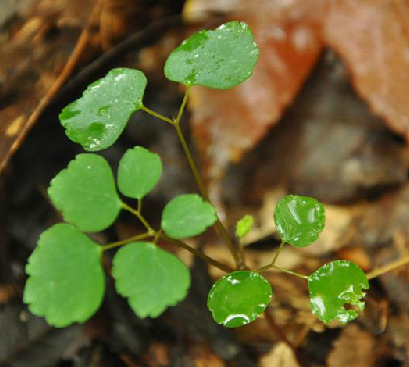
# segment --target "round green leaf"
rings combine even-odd
[[[362,311],[365,305],[364,301],[361,300],[366,294],[361,290],[369,288],[369,284],[364,272],[355,264],[349,261],[341,260],[337,260],[324,265],[309,276],[308,282],[310,293],[311,308],[313,313],[322,321],[327,324],[333,320],[337,320],[342,323],[346,323],[356,318],[358,314],[355,310],[351,309],[347,310],[343,307],[346,303],[355,306]]]
[[[177,197],[172,200],[166,205],[162,214],[162,219],[161,226],[165,233],[170,237],[176,239],[186,239],[198,235],[202,233],[217,220],[215,210],[211,204],[203,200],[199,195],[193,194],[185,194]]]
[[[55,178],[51,180],[48,193],[53,203],[62,213],[64,220],[74,224],[84,231],[99,231],[105,229],[113,223],[121,210],[122,205],[115,188],[114,178],[110,167],[105,159],[95,154],[78,154],[75,160],[71,161],[66,169],[59,172]]]
[[[127,151],[119,162],[118,175],[118,189],[126,196],[137,199],[141,199],[152,190],[159,180],[162,172],[162,163],[159,155],[149,152],[147,149],[137,146],[132,149],[127,150]]]
[[[252,227],[254,222],[254,218],[250,215],[245,215],[244,217],[237,222],[236,229],[236,236],[240,238],[240,239],[244,237],[248,234]]]
[[[134,312],[141,318],[159,316],[167,307],[175,305],[186,297],[188,289],[190,285],[190,273],[186,266],[175,256],[157,247],[155,244],[147,242],[135,242],[127,245],[118,250],[114,257],[112,273],[115,279],[116,289],[118,293],[127,298],[130,305]]]
[[[271,285],[263,276],[256,272],[246,271],[236,271],[221,278],[214,284],[209,293],[208,298],[208,307],[212,314],[213,318],[217,323],[229,328],[235,328],[249,323],[253,321],[261,315],[270,302],[272,295]]]
[[[125,68],[117,68],[112,70],[104,77],[88,86],[88,87],[83,93],[82,97],[65,107],[59,116],[61,123],[66,130],[66,135],[73,141],[82,145],[83,148],[88,151],[96,151],[104,149],[112,145],[119,137],[126,125],[132,113],[142,107],[142,100],[147,82],[145,75],[141,71]]]
[[[325,225],[325,211],[323,205],[313,198],[304,196],[289,195],[282,198],[277,205],[274,214],[274,219],[278,233],[283,241],[297,247],[305,247],[309,245],[318,238]]]
[[[217,89],[229,89],[241,83],[250,77],[252,73],[259,56],[259,49],[253,40],[253,36],[247,24],[243,22],[234,21],[224,24],[213,31],[203,30],[195,34],[185,41],[170,54],[165,64],[164,74],[168,79],[188,85],[201,85]]]
[[[56,327],[64,327],[76,322],[85,322],[99,309],[104,293],[104,273],[100,263],[101,248],[76,228],[66,224],[57,224],[41,234],[38,245],[30,257],[25,271],[29,275],[24,292],[24,302],[28,304],[31,312],[38,316],[44,316],[48,323]]]

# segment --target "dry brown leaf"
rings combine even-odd
[[[377,349],[379,352],[379,346],[373,336],[368,333],[355,324],[349,324],[344,328],[340,337],[337,341],[334,342],[334,348],[329,354],[327,362],[329,367],[369,367],[374,366],[377,354]]]
[[[260,49],[260,57],[252,77],[236,88],[226,91],[218,91],[197,87],[192,90],[193,129],[211,180],[219,179],[223,174],[228,162],[239,160],[244,152],[251,148],[264,136],[267,131],[280,117],[285,107],[291,102],[315,63],[322,48],[320,25],[324,10],[322,1],[311,0],[308,4],[303,0],[286,1],[280,0],[267,0],[262,2],[253,0],[249,1],[234,2],[235,10],[228,18],[243,20],[250,25]],[[189,3],[187,15],[195,15],[204,2],[199,0]]]
[[[381,116],[388,122],[392,129],[409,139],[409,2],[405,0],[396,1],[384,0],[338,0],[330,2],[329,12],[326,17],[324,31],[326,42],[337,51],[348,64],[352,77],[353,84],[362,97],[368,102],[372,110]]]
[[[272,350],[263,356],[260,361],[260,367],[280,367],[284,366],[289,367],[300,367],[295,357],[293,352],[289,346],[283,342],[281,342],[276,344]]]

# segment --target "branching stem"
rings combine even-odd
[[[104,245],[101,246],[102,250],[103,251],[105,251],[114,248],[119,247],[126,244],[131,242],[143,240],[153,236],[151,233],[147,232],[142,234],[141,234],[119,241],[114,242]]]
[[[141,110],[142,110],[155,117],[161,120],[171,124],[174,125],[174,121],[169,118],[154,111],[150,109],[143,105],[141,106]]]
[[[150,232],[150,235],[154,235],[156,233],[143,216],[140,211],[141,206],[141,202],[142,201],[138,200],[138,209],[136,210],[125,203],[123,201],[122,204],[123,208],[131,213],[136,216],[148,231],[149,234]]]

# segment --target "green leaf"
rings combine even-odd
[[[325,211],[323,205],[313,198],[304,196],[289,195],[282,198],[277,205],[274,214],[274,219],[278,233],[283,241],[297,247],[305,247],[309,245],[318,238],[325,225]]]
[[[159,180],[162,172],[162,163],[159,155],[149,152],[147,149],[137,146],[132,149],[127,150],[127,151],[119,162],[118,175],[118,189],[126,196],[137,199],[141,199],[152,190]]]
[[[104,280],[104,273],[100,262],[101,248],[76,228],[67,224],[57,224],[41,234],[38,245],[30,257],[25,270],[29,276],[24,293],[24,302],[28,304],[31,312],[38,316],[44,316],[48,323],[56,327],[64,327],[76,322],[86,322],[99,308],[103,298],[105,285]]]
[[[84,231],[99,231],[105,229],[113,223],[121,210],[122,205],[115,188],[114,178],[110,167],[105,159],[95,154],[78,154],[75,160],[71,161],[66,169],[60,171],[57,175],[50,183],[48,193],[53,203],[62,213],[64,220],[74,224]]]
[[[177,197],[170,201],[166,206],[162,214],[162,219],[161,226],[165,233],[170,237],[176,239],[186,239],[198,235],[202,233],[217,220],[215,210],[211,204],[205,201],[199,196],[195,194],[185,194]]]
[[[247,24],[243,22],[234,21],[224,24],[213,31],[203,30],[195,34],[185,41],[170,54],[165,64],[164,74],[168,79],[188,85],[201,85],[217,89],[229,89],[243,82],[251,76],[259,55],[259,49],[253,40],[253,36]]]
[[[214,284],[209,293],[208,298],[208,307],[212,314],[213,318],[217,323],[229,328],[235,328],[249,323],[253,321],[261,315],[270,302],[272,295],[271,285],[263,276],[256,272],[246,271],[236,271],[221,278]]]
[[[118,293],[127,298],[130,305],[134,312],[141,318],[159,316],[167,307],[175,305],[186,297],[188,289],[190,285],[190,273],[186,266],[175,256],[157,247],[155,244],[147,242],[135,242],[127,245],[119,249],[115,255],[113,262],[113,268],[112,273],[115,279],[116,289]]]
[[[83,148],[88,151],[98,151],[109,147],[116,141],[124,129],[132,113],[141,108],[142,104],[142,100],[147,82],[145,75],[141,71],[125,68],[117,68],[112,70],[104,77],[88,86],[88,87],[83,93],[82,97],[65,107],[59,116],[61,123],[66,130],[66,135],[73,141],[82,145]]]
[[[252,227],[254,222],[254,218],[250,215],[245,215],[244,217],[237,222],[236,229],[236,236],[240,238],[240,239],[244,237],[248,234]]]
[[[346,323],[356,318],[358,314],[355,310],[351,309],[347,310],[343,307],[346,303],[355,306],[362,311],[365,305],[364,301],[360,300],[366,295],[361,289],[369,289],[369,284],[364,272],[355,264],[349,261],[341,260],[337,260],[324,265],[309,276],[308,282],[310,293],[311,308],[313,313],[322,321],[328,325],[332,320],[337,320],[342,323]]]

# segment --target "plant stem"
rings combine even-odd
[[[174,124],[179,125],[181,118],[187,102],[190,90],[190,86],[186,86],[185,92],[182,103],[180,107],[179,112],[177,116],[174,120]]]
[[[273,262],[264,266],[258,270],[256,271],[260,273],[271,269],[272,269],[276,271],[280,271],[286,273],[299,277],[299,278],[308,279],[308,276],[292,271],[273,264],[274,260],[273,261]]]
[[[151,233],[147,232],[142,234],[141,234],[131,237],[127,239],[110,243],[106,245],[101,245],[102,251],[104,251],[117,247],[119,247],[130,242],[142,240],[153,236]]]
[[[216,260],[208,256],[202,252],[188,245],[182,241],[181,240],[173,239],[162,233],[158,236],[162,239],[172,243],[186,250],[199,257],[209,264],[225,272],[229,273],[235,270],[231,268],[231,267]]]
[[[409,255],[406,255],[406,256],[391,262],[385,265],[375,269],[370,272],[366,274],[367,279],[369,280],[379,276],[396,269],[396,268],[400,267],[409,263]]]
[[[145,227],[152,236],[153,234],[154,236],[155,232],[153,229],[142,215],[140,212],[140,210],[141,204],[139,199],[138,201],[138,209],[136,210],[126,204],[127,203],[122,202],[122,205],[124,209],[130,212],[136,216],[141,222]]]
[[[198,170],[194,161],[191,153],[186,141],[180,128],[179,123],[174,125],[187,158],[190,167],[201,194],[206,201],[210,202],[209,198],[206,191]],[[215,224],[216,229],[227,245],[232,255],[237,267],[239,263],[239,259],[237,253],[231,240],[226,230],[220,220],[217,213],[216,214],[217,220]]]
[[[169,118],[158,113],[150,109],[143,105],[141,106],[141,110],[142,110],[155,117],[161,120],[171,124],[174,125],[174,121]]]
[[[275,264],[279,255],[281,252],[285,244],[285,243],[283,240],[280,244],[279,248],[276,250],[275,255],[272,262],[264,266],[257,271],[260,272],[270,269],[268,268],[276,267]]]

